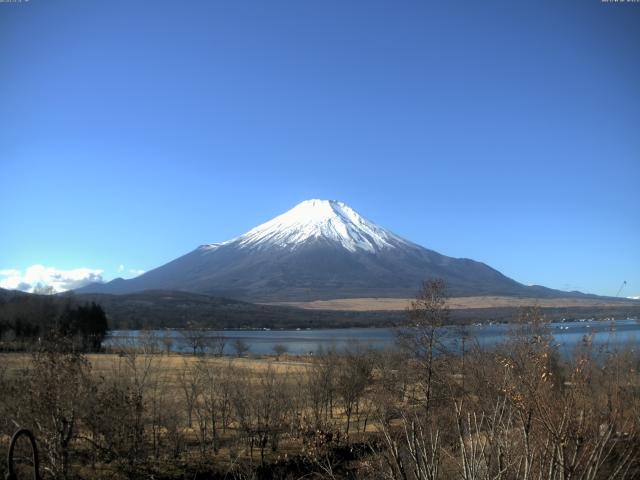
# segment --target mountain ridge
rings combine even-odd
[[[157,289],[177,290],[239,299],[253,302],[306,301],[356,297],[382,297],[399,298],[413,296],[423,280],[436,277],[445,280],[451,296],[491,295],[559,297],[586,294],[557,291],[538,286],[527,287],[485,264],[468,258],[452,258],[418,245],[363,217],[346,204],[333,200],[312,199],[300,203],[288,211],[228,241],[202,245],[192,251],[138,277],[129,280],[117,279],[107,283],[90,285],[77,290],[78,293],[103,293],[120,294]]]

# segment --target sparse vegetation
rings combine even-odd
[[[288,350],[287,346],[283,344],[277,344],[273,346],[273,351],[277,358],[279,360],[281,356],[285,354]]]
[[[411,307],[398,351],[376,352],[355,343],[344,351],[321,351],[310,357],[282,356],[283,351],[273,349],[279,357],[247,358],[242,339],[231,346],[238,356],[220,357],[221,349],[191,345],[189,354],[167,354],[163,340],[150,334],[134,345],[123,343],[114,354],[84,354],[73,339],[53,336],[32,353],[3,353],[0,370],[0,445],[6,447],[9,436],[18,426],[33,429],[40,446],[43,478],[284,478],[465,479],[620,479],[640,476],[640,356],[634,348],[617,350],[595,349],[587,336],[570,359],[560,358],[544,326],[541,311],[527,308],[520,313],[505,343],[486,351],[467,336],[464,356],[445,350],[441,337],[447,316],[444,286],[439,282],[427,282]]]
[[[250,347],[247,342],[239,338],[234,341],[232,345],[235,352],[238,357],[242,357],[246,355],[249,351]]]

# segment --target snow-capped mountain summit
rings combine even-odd
[[[364,218],[349,206],[339,201],[312,199],[300,203],[290,210],[252,229],[229,243],[237,242],[241,247],[250,248],[264,248],[277,247],[294,249],[312,241],[331,241],[339,244],[349,251],[354,252],[361,250],[373,253],[385,248],[395,248],[400,245],[407,245],[406,241],[380,226]]]
[[[417,245],[364,218],[346,204],[337,201],[312,199],[302,202],[290,210],[226,242],[203,245],[183,256],[133,279],[91,285],[77,291],[85,293],[130,293],[149,289],[179,290],[223,296],[252,301],[279,301],[366,297],[412,297],[423,280],[434,277],[445,279],[450,295],[531,295],[530,289],[482,263],[467,259],[452,258]],[[536,295],[553,296],[553,291],[545,291]]]

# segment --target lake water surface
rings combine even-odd
[[[249,347],[249,353],[258,354],[272,354],[276,345],[284,345],[291,354],[307,354],[315,352],[321,348],[325,350],[332,348],[341,350],[355,343],[363,347],[378,349],[394,348],[396,341],[396,330],[391,328],[348,328],[343,329],[291,330],[226,330],[217,333],[223,334],[226,340],[224,354],[234,354],[232,344],[237,339],[242,339]],[[595,348],[603,350],[613,350],[629,346],[634,349],[640,346],[640,321],[633,319],[611,321],[580,321],[549,323],[547,327],[562,354],[570,354],[578,344],[584,341],[585,337],[592,334],[592,341]],[[490,348],[504,341],[512,326],[507,324],[466,326],[466,345],[477,344],[484,348]],[[149,332],[134,330],[114,330],[105,341],[105,346],[115,346],[126,343],[135,345],[140,343]],[[158,339],[158,348],[164,348],[160,339],[170,335],[172,342],[171,349],[175,352],[190,352],[190,347],[181,330],[154,330],[152,335]],[[462,342],[459,330],[451,328],[446,329],[446,342],[454,349],[459,349]]]

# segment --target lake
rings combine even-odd
[[[309,354],[321,348],[326,350],[332,348],[339,350],[356,343],[362,346],[377,349],[387,349],[395,347],[396,331],[391,328],[349,328],[343,329],[293,330],[225,330],[220,332],[226,339],[224,354],[234,354],[232,343],[237,339],[243,340],[249,347],[249,354],[272,354],[274,346],[281,344],[292,354]],[[593,334],[592,343],[597,349],[612,350],[628,346],[637,347],[640,339],[640,323],[636,318],[611,321],[578,321],[550,323],[546,326],[562,354],[567,355],[588,335]],[[466,327],[467,338],[466,345],[477,344],[484,348],[490,348],[504,341],[512,326],[507,324],[493,324],[491,325],[475,325]],[[125,344],[139,345],[149,332],[134,330],[116,330],[111,332],[104,342],[105,346],[115,346]],[[161,339],[166,336],[170,336],[172,340],[171,350],[175,352],[190,352],[191,348],[180,330],[155,330],[151,331],[158,340],[159,348],[164,348]],[[461,344],[460,332],[454,327],[446,329],[446,341],[452,349],[459,349]]]

